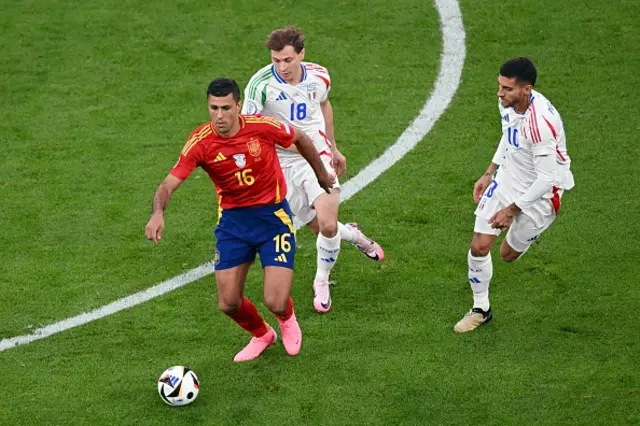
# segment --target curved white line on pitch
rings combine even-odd
[[[461,13],[457,0],[435,0],[435,4],[440,16],[443,42],[440,70],[432,93],[419,114],[394,144],[375,160],[342,186],[342,201],[346,201],[376,179],[415,147],[428,133],[449,105],[459,85],[465,57],[465,36]],[[93,321],[137,305],[174,290],[210,274],[214,271],[213,263],[209,262],[178,276],[145,290],[118,300],[95,310],[37,329],[31,334],[0,340],[0,352],[17,346],[26,344]]]

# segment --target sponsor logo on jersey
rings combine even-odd
[[[246,159],[245,154],[241,154],[243,153],[239,154],[234,154],[233,157],[234,160],[236,165],[240,168],[244,168],[246,165]]]
[[[281,91],[279,95],[276,99],[276,101],[286,100],[288,99],[284,92]]]

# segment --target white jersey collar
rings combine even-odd
[[[277,81],[282,84],[288,84],[278,73],[276,70],[275,65],[271,65],[271,70],[272,74],[276,80]],[[301,83],[305,81],[307,77],[307,72],[306,67],[302,64],[301,63],[302,77],[300,83]]]

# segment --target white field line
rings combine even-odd
[[[443,42],[440,69],[433,91],[418,115],[393,145],[388,148],[384,153],[342,186],[342,201],[346,201],[376,179],[409,152],[424,138],[447,108],[456,92],[459,85],[465,57],[465,35],[460,8],[457,0],[433,0],[440,16]],[[35,330],[30,334],[0,340],[0,352],[21,345],[27,344],[96,320],[140,304],[193,282],[214,272],[214,266],[211,261],[194,269],[142,291],[120,299],[89,312],[82,313],[78,315]]]

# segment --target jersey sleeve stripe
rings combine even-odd
[[[527,122],[532,142],[536,145],[539,141],[536,134],[534,127],[533,117],[533,113],[527,117]]]
[[[325,84],[327,89],[330,87],[330,81],[324,77],[320,76],[322,75],[317,75],[317,77],[321,79]]]
[[[268,124],[279,129],[282,128],[282,124],[278,121],[268,117],[246,116],[245,117],[247,124]]]
[[[268,80],[271,77],[267,76],[261,80],[256,81],[249,87],[247,92],[250,99],[256,100],[256,97],[257,93],[261,86],[266,89],[266,84]]]
[[[248,83],[246,92],[250,98],[254,99],[258,87],[269,79],[271,75],[271,73],[269,69],[266,70],[253,76]]]
[[[313,63],[308,63],[304,62],[304,69],[310,71],[316,77],[323,81],[327,89],[329,89],[331,83],[330,80],[329,73],[327,69],[317,64]]]
[[[267,84],[265,84],[262,89],[261,96],[262,105],[264,105],[266,101],[267,95]]]
[[[280,123],[276,121],[268,120],[253,120],[247,119],[251,116],[246,116],[248,117],[245,117],[247,123],[250,124],[269,124],[279,129],[282,127]]]
[[[529,129],[529,133],[532,141],[534,143],[536,143],[535,138],[534,131],[533,133],[532,124],[530,120],[528,124]]]
[[[254,99],[256,89],[259,84],[259,82],[257,81],[251,81],[247,87],[246,92],[246,97],[249,99]]]
[[[328,70],[325,68],[317,64],[308,62],[304,64],[304,65],[306,69],[311,70],[319,71],[321,72],[328,73]]]
[[[555,139],[557,140],[557,133],[555,129],[551,123],[543,116],[544,117],[542,117],[545,122],[551,131],[554,138]]]
[[[194,134],[190,137],[185,145],[185,148],[207,136],[207,135],[211,133],[211,131],[210,126],[206,126],[198,132]]]
[[[207,125],[204,129],[193,136],[189,139],[181,151],[181,155],[186,156],[191,149],[201,141],[208,136],[212,134],[211,127]]]
[[[532,121],[532,128],[534,136],[533,140],[535,144],[536,143],[540,143],[542,139],[539,130],[537,119],[537,112],[535,107],[535,103],[531,103],[532,112],[530,116]]]
[[[553,136],[557,143],[557,132],[551,123],[543,116],[543,119],[551,131]],[[565,157],[562,154],[559,149],[557,144],[556,145],[556,152],[561,161],[566,161]]]
[[[249,80],[248,84],[249,86],[253,84],[255,82],[261,80],[266,76],[270,76],[271,73],[269,68],[266,69],[258,72]]]

